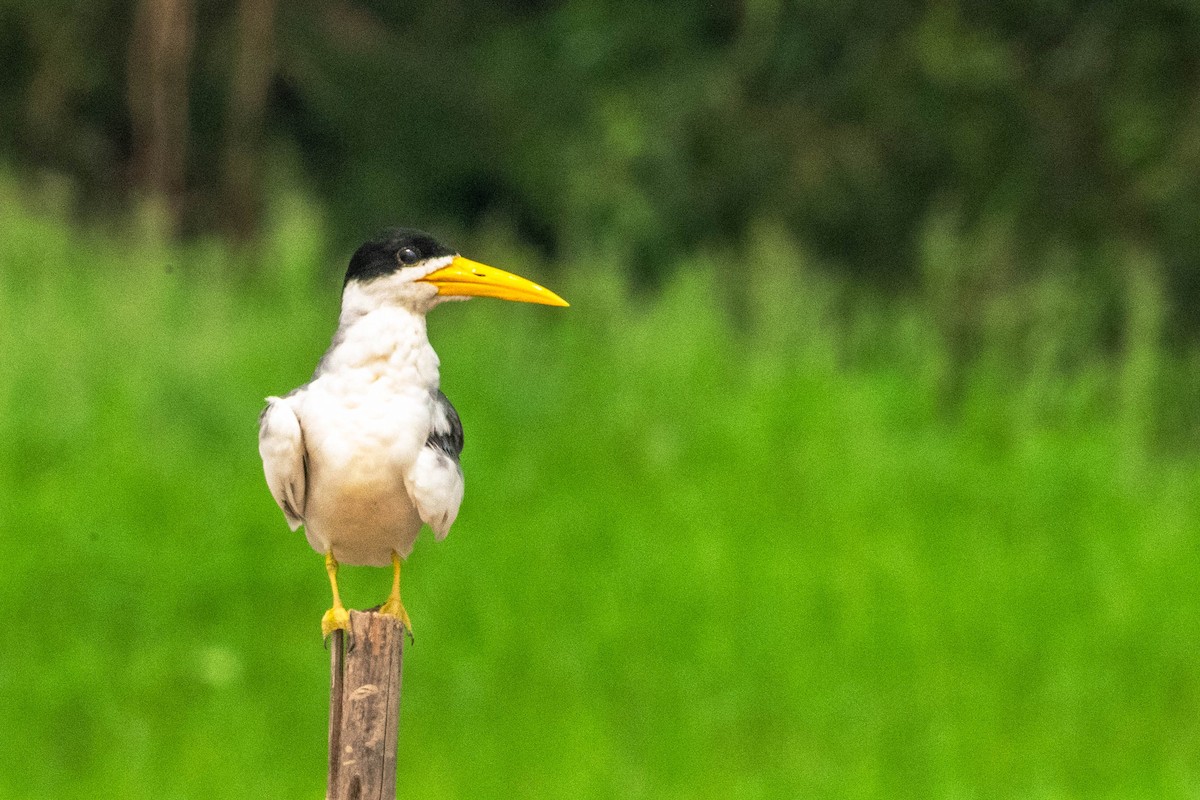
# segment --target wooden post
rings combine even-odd
[[[350,611],[353,646],[347,651],[344,647],[344,631],[336,631],[331,638],[331,685],[330,706],[328,800],[394,800],[396,796],[396,768],[403,640],[402,627],[394,617],[376,613]]]

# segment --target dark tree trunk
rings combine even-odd
[[[132,174],[135,191],[161,209],[170,232],[177,231],[184,208],[185,172],[188,137],[188,79],[194,32],[194,0],[138,0],[128,55],[128,95],[132,140]]]
[[[263,172],[262,161],[263,128],[269,88],[274,69],[275,23],[277,0],[239,0],[237,7],[235,61],[232,72],[222,166],[222,225],[235,238],[246,239],[257,231],[261,209]]]

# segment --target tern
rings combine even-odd
[[[426,314],[442,302],[480,296],[566,307],[569,303],[544,287],[513,274],[465,258],[430,235],[413,229],[393,228],[364,243],[353,255],[346,271],[336,333],[309,381],[285,395],[268,397],[259,422],[259,449],[269,490],[293,532],[303,525],[307,541],[324,559],[334,602],[321,621],[323,636],[349,629],[349,614],[338,595],[338,563],[393,567],[392,590],[379,612],[396,617],[411,638],[412,624],[400,598],[401,562],[409,556],[423,525],[428,525],[440,542],[456,519],[465,489],[459,457],[465,440],[459,415],[439,386],[439,360],[427,337]]]

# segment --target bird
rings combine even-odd
[[[425,524],[441,542],[455,521],[465,492],[460,458],[465,437],[459,414],[440,388],[439,359],[427,337],[426,314],[442,302],[484,297],[564,307],[570,304],[553,292],[520,276],[468,259],[429,234],[410,228],[389,228],[362,244],[352,255],[345,274],[336,331],[309,381],[282,396],[269,396],[259,419],[259,448],[267,485],[292,532],[303,526],[308,544],[323,556],[334,602],[321,621],[323,638],[350,627],[349,613],[340,599],[337,580],[338,564],[393,567],[393,588],[378,612],[395,617],[411,639],[413,625],[400,597],[401,566]]]

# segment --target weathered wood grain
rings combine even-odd
[[[331,673],[328,799],[333,800],[394,800],[396,793],[396,768],[403,640],[403,630],[396,618],[372,612],[350,611],[353,645],[346,650],[343,631],[336,631],[330,641]]]

